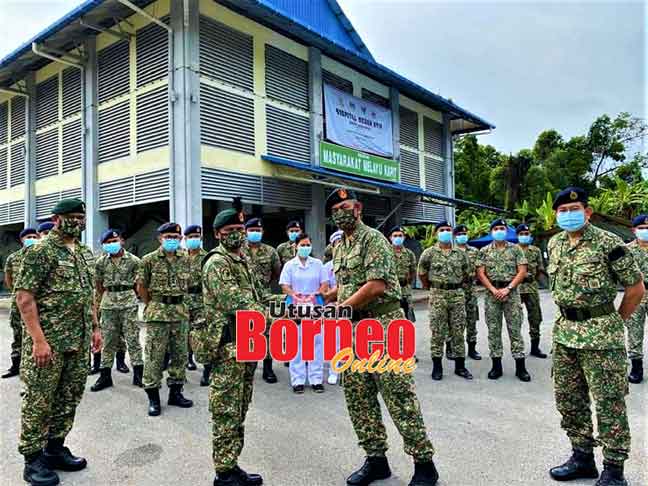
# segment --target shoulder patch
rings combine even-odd
[[[608,255],[608,259],[611,263],[621,258],[626,255],[627,251],[625,247],[623,246],[616,246]]]

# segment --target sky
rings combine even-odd
[[[529,0],[470,0],[337,0],[377,61],[496,125],[492,133],[480,136],[480,142],[494,145],[498,150],[514,153],[523,148],[530,148],[541,131],[552,128],[558,130],[565,138],[586,133],[594,118],[606,113],[613,116],[624,110],[645,118],[648,93],[648,57],[645,46],[644,27],[648,21],[646,2],[639,0],[534,2]],[[80,0],[0,0],[0,59],[79,4]]]

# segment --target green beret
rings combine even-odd
[[[348,190],[344,188],[339,188],[332,191],[327,198],[325,205],[326,215],[330,214],[333,206],[343,201],[348,200],[357,200],[357,197],[354,191]]]
[[[245,218],[244,213],[233,208],[229,208],[218,213],[215,218],[213,224],[213,228],[217,230],[227,225],[240,225],[244,224]]]
[[[56,204],[52,210],[52,214],[63,215],[73,213],[81,213],[85,214],[86,210],[85,207],[85,203],[81,200],[77,198],[70,198],[66,199],[62,199]]]

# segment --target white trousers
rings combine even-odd
[[[302,337],[302,326],[299,326],[298,345],[298,352],[296,357],[289,363],[289,369],[292,386],[305,385],[307,377],[310,385],[322,384],[323,380],[323,338],[321,333],[314,336],[314,360],[306,362],[301,359]]]

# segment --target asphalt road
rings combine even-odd
[[[422,305],[417,312],[419,361],[415,375],[418,393],[428,430],[437,452],[435,459],[443,486],[505,485],[537,486],[555,484],[548,476],[548,469],[566,459],[570,451],[568,440],[561,430],[554,404],[550,376],[551,359],[528,358],[527,366],[534,379],[529,383],[518,382],[513,373],[513,361],[508,355],[504,359],[505,376],[496,382],[486,379],[491,360],[466,363],[476,378],[470,382],[452,375],[452,362],[444,362],[445,376],[442,382],[430,380],[431,362],[428,345],[427,314]],[[80,473],[60,473],[63,485],[112,485],[129,486],[210,485],[213,479],[207,389],[198,387],[200,372],[188,372],[186,395],[195,401],[194,408],[187,410],[164,406],[162,417],[150,418],[146,414],[147,400],[143,391],[130,385],[131,376],[113,372],[116,387],[97,393],[88,391],[96,377],[88,378],[88,390],[78,410],[75,426],[67,442],[74,452],[87,458],[90,466]],[[295,396],[289,389],[287,367],[275,366],[280,382],[274,386],[263,382],[258,371],[253,404],[246,425],[246,446],[240,459],[240,465],[250,471],[262,472],[268,486],[323,486],[344,485],[346,476],[363,462],[363,458],[346,413],[342,388],[328,385],[323,396],[308,391],[302,396]],[[22,485],[22,458],[16,450],[19,421],[19,379],[0,380],[0,486]],[[632,454],[626,465],[627,476],[632,486],[648,486],[648,440],[646,436],[646,410],[648,384],[632,385],[628,403],[632,434]],[[388,455],[394,476],[376,486],[407,485],[412,473],[412,461],[402,452],[402,441],[384,409],[390,445]],[[0,370],[9,366],[10,331],[4,309],[0,315]],[[550,340],[550,323],[556,308],[543,293],[545,320],[542,348],[548,351]],[[479,349],[485,355],[487,350],[485,324],[480,321]],[[593,485],[595,480],[570,483],[576,485]],[[596,455],[601,464],[600,449]]]

